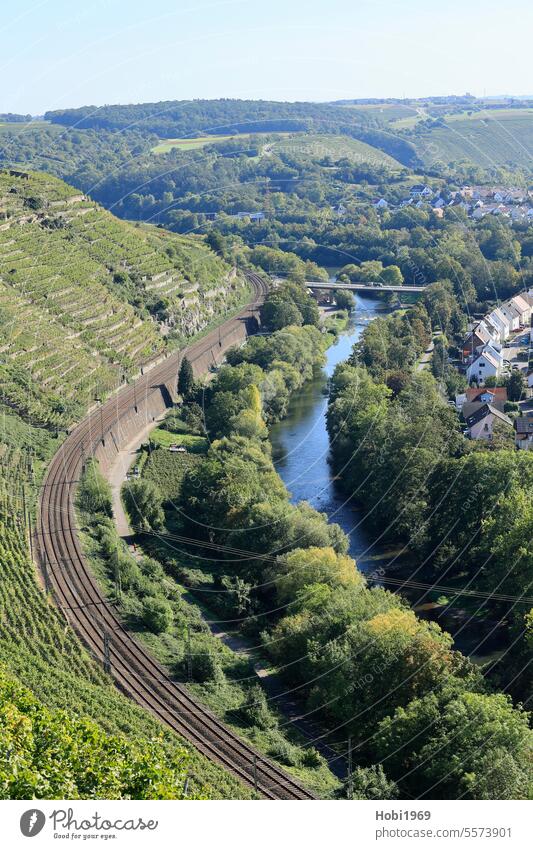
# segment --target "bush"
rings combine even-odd
[[[255,726],[263,730],[274,729],[277,725],[277,720],[270,710],[268,704],[266,696],[262,688],[258,684],[254,684],[248,691],[244,702],[240,709],[240,715],[247,724]]]
[[[95,514],[100,514],[111,518],[113,514],[112,507],[112,496],[110,486],[100,472],[97,461],[90,459],[87,463],[78,489],[77,498],[77,502],[80,509],[91,516]]]
[[[158,634],[168,631],[173,621],[173,613],[170,604],[164,599],[160,597],[146,597],[143,602],[142,611],[143,609],[142,620],[144,625],[152,632]]]

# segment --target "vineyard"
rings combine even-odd
[[[103,396],[141,365],[205,327],[215,315],[233,308],[244,299],[245,283],[204,246],[203,241],[167,234],[150,226],[137,227],[120,221],[54,177],[10,170],[0,172],[0,386],[4,401],[38,423],[57,427],[70,423],[95,399]]]
[[[231,777],[190,748],[117,691],[112,682],[85,651],[59,611],[38,584],[29,549],[29,532],[45,461],[57,447],[57,440],[3,408],[0,418],[0,798],[100,797],[181,798],[186,776],[189,780],[189,798],[242,798],[246,791]]]
[[[246,798],[248,791],[234,778],[209,761],[118,692],[111,679],[81,644],[36,573],[34,562],[41,543],[36,534],[35,511],[46,465],[61,443],[64,429],[84,412],[88,405],[170,345],[173,301],[188,325],[173,337],[176,345],[181,331],[189,336],[209,323],[222,302],[225,310],[245,296],[245,284],[200,241],[167,235],[158,230],[121,223],[61,181],[51,177],[12,170],[0,172],[0,798]],[[167,315],[163,319],[153,307],[165,294]],[[182,306],[187,290],[195,292],[186,309]]]

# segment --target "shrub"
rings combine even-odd
[[[158,634],[168,631],[173,621],[173,613],[170,604],[164,599],[160,597],[147,596],[143,601],[142,612],[142,620],[144,625],[152,632]]]
[[[274,729],[277,725],[277,719],[272,713],[268,706],[267,699],[263,690],[258,684],[254,684],[248,691],[244,702],[240,709],[240,715],[246,723],[253,725],[263,730]]]

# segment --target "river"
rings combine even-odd
[[[287,416],[283,420],[272,427],[270,435],[275,467],[291,494],[291,500],[295,503],[304,499],[318,510],[327,514],[330,521],[338,523],[351,539],[349,552],[358,562],[359,568],[365,572],[365,560],[370,555],[372,545],[370,537],[362,524],[362,513],[337,487],[328,461],[329,441],[325,418],[328,400],[326,393],[327,383],[337,364],[349,357],[354,343],[358,340],[365,326],[383,310],[383,305],[379,300],[358,296],[349,327],[326,352],[327,360],[326,365],[315,379],[307,383],[291,399]]]
[[[315,379],[306,383],[291,399],[287,416],[271,428],[270,436],[275,467],[290,493],[292,503],[305,500],[319,511],[327,514],[330,522],[337,522],[350,538],[349,554],[356,560],[361,573],[375,571],[378,559],[385,569],[393,550],[385,551],[382,546],[374,547],[371,534],[364,525],[362,512],[336,485],[328,459],[329,441],[325,419],[328,399],[326,393],[327,383],[337,364],[349,357],[354,343],[358,340],[365,326],[384,309],[380,301],[358,296],[349,327],[328,350],[326,365]],[[471,620],[467,613],[454,605],[442,607],[431,600],[426,592],[404,590],[403,594],[422,617],[436,621],[454,635],[456,647],[480,663],[499,656],[502,643],[502,628],[490,618],[482,627],[477,619]],[[478,648],[481,628],[491,636],[485,640],[482,654]]]

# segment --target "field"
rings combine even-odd
[[[446,116],[446,126],[436,127],[413,138],[419,154],[425,163],[429,165],[436,160],[449,162],[468,159],[481,166],[502,165],[508,164],[525,167],[531,169],[533,153],[533,109],[500,109]]]
[[[284,139],[273,143],[272,150],[286,151],[296,154],[309,154],[315,156],[329,156],[334,159],[347,158],[354,162],[366,162],[388,166],[392,168],[402,168],[401,164],[396,160],[384,152],[366,143],[349,137],[323,134],[305,134]]]
[[[160,154],[168,153],[170,150],[175,149],[182,151],[187,151],[199,149],[211,144],[215,144],[230,140],[246,140],[250,138],[252,134],[238,133],[240,134],[202,136],[204,137],[187,138],[161,139],[159,143],[151,149],[151,153]],[[276,133],[277,136],[288,136],[292,134],[288,133],[281,133]]]

